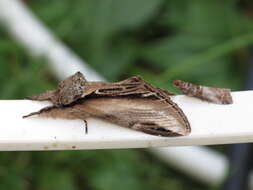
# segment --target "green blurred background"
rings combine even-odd
[[[207,1],[199,0],[74,0],[26,0],[25,2],[44,23],[65,43],[99,73],[110,81],[117,81],[133,75],[142,75],[144,79],[162,88],[175,91],[171,84],[172,79],[181,79],[202,84],[239,90],[243,88],[247,71],[250,54],[249,48],[253,41],[253,3],[249,0],[211,0]],[[134,150],[108,150],[41,152],[0,152],[0,189],[20,189],[51,190],[55,189],[68,190],[90,189],[94,190],[133,189],[155,189],[159,190],[172,189],[219,189],[220,187],[208,187],[195,181],[172,169],[143,149]],[[29,95],[49,89],[53,89],[58,82],[50,70],[45,59],[32,57],[10,37],[4,27],[0,26],[0,99],[21,99]],[[216,147],[224,151],[226,147]]]

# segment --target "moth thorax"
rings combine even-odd
[[[58,87],[59,93],[59,103],[62,105],[67,105],[72,103],[78,99],[83,97],[84,91],[85,90],[87,81],[86,80],[82,73],[78,72],[76,73],[60,83]]]
[[[65,105],[66,105],[70,104],[79,99],[85,96],[84,95],[85,86],[74,86],[70,88],[69,88],[60,94],[62,95],[59,96],[59,100],[60,104]]]

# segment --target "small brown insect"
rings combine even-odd
[[[85,120],[90,117],[97,117],[119,125],[150,134],[162,136],[177,136],[188,135],[191,130],[190,125],[184,113],[169,97],[174,94],[153,86],[146,82],[139,76],[129,78],[123,81],[114,83],[98,82],[87,82],[80,72],[76,74],[63,81],[58,85],[58,89],[54,91],[42,93],[41,95],[32,96],[32,100],[49,100],[54,104],[52,106],[44,108],[37,112],[32,113],[24,117],[29,117],[33,115],[37,115],[47,117]]]
[[[230,92],[230,89],[222,88],[214,88],[205,86],[197,85],[179,80],[176,80],[172,82],[176,87],[180,89],[184,94],[202,99],[203,100],[204,100],[218,104],[232,104],[233,102]]]

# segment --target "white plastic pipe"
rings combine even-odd
[[[196,147],[176,147],[154,148],[150,149],[150,151],[156,154],[160,159],[164,161],[169,165],[194,178],[204,183],[209,184],[217,184],[221,183],[226,175],[227,170],[228,166],[228,161],[226,157],[219,153],[210,149],[202,147],[194,146]]]

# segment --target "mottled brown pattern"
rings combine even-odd
[[[187,82],[179,80],[176,80],[172,82],[176,87],[180,89],[184,94],[202,99],[203,100],[204,100],[218,104],[232,104],[233,102],[232,97],[230,93],[230,89],[222,88],[216,88],[198,85],[197,85]]]
[[[82,73],[78,72],[77,73],[60,82],[57,89],[56,90],[48,91],[45,92],[37,95],[34,95],[27,98],[33,100],[42,101],[48,100],[50,101],[56,106],[68,105],[85,96],[84,92],[86,88],[86,84],[87,82],[85,78]]]
[[[61,106],[68,105],[74,102],[79,99],[83,98],[90,95],[103,96],[124,96],[135,95],[150,96],[155,94],[150,92],[149,88],[145,87],[149,84],[144,81],[141,77],[137,76],[132,77],[128,79],[118,82],[113,83],[105,82],[90,82],[86,80],[82,73],[78,72],[77,73],[60,82],[56,90],[48,91],[44,92],[40,94],[28,97],[28,99],[42,101],[48,100],[52,102],[56,106]],[[167,96],[175,94],[161,89],[155,88],[159,90],[166,92]]]

